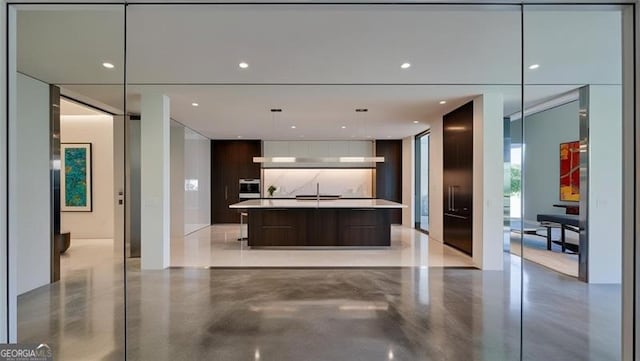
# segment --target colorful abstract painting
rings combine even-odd
[[[61,207],[61,211],[79,211],[92,212],[91,168],[91,143],[65,143],[61,145]]]
[[[560,144],[560,201],[580,201],[580,144],[578,140],[573,142],[563,143]]]

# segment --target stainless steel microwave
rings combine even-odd
[[[239,179],[239,198],[244,199],[256,198],[260,198],[261,193],[260,186],[260,179]]]

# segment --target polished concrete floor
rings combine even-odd
[[[240,235],[240,227],[236,224],[218,224],[200,230],[183,237],[172,237],[171,246],[171,265],[177,267],[343,267],[472,267],[473,263],[471,257],[430,238],[425,234],[409,227],[391,226],[391,246],[375,248],[319,249],[252,249],[248,247],[246,241],[237,241]],[[246,237],[246,224],[242,234]]]
[[[68,258],[102,258],[65,274],[62,281],[19,296],[19,342],[48,342],[53,346],[58,360],[122,360],[126,354],[128,360],[462,360],[518,360],[521,350],[525,360],[619,360],[620,286],[588,285],[529,262],[521,265],[519,257],[505,254],[505,272],[483,271],[466,268],[415,267],[317,268],[263,268],[243,269],[177,268],[161,271],[140,271],[138,261],[127,262],[126,329],[125,322],[122,264],[109,259],[113,245],[99,242],[76,247]],[[521,326],[524,337],[521,349]]]
[[[561,246],[554,243],[551,251],[547,250],[547,243],[546,238],[534,235],[525,234],[523,237],[520,233],[510,232],[505,235],[509,238],[510,246],[510,252],[519,257],[523,254],[526,260],[536,263],[558,272],[577,278],[579,274],[579,263],[578,254],[570,252],[562,253]]]
[[[546,245],[546,229],[537,222],[533,221],[525,221],[524,226],[519,218],[511,218],[508,225],[504,228],[505,246],[515,255],[548,268],[555,271],[577,278],[579,273],[579,265],[578,254],[569,252],[563,253],[559,244],[552,243],[552,251],[547,250]],[[567,230],[566,233],[566,242],[576,245],[579,244],[579,233]],[[558,228],[551,228],[551,235],[553,240],[560,240],[562,231]],[[535,232],[535,234],[520,231],[523,226],[529,232]]]

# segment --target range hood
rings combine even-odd
[[[289,157],[284,156],[280,157],[253,157],[253,163],[296,163],[300,164],[317,163],[377,163],[384,162],[384,157],[368,157],[356,156],[334,157]]]

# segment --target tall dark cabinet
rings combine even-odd
[[[443,116],[443,194],[444,232],[444,243],[460,250],[472,256],[472,224],[473,216],[472,212],[473,200],[473,102],[470,102]]]
[[[236,210],[229,209],[229,205],[239,202],[239,180],[244,178],[251,179],[259,179],[261,175],[259,163],[254,163],[252,158],[261,156],[261,140],[211,140],[211,223],[239,223],[240,219],[239,214]]]
[[[385,162],[376,163],[376,198],[389,200],[400,203],[402,202],[402,140],[376,140],[375,147],[375,152],[376,156],[381,156],[385,158]],[[391,224],[402,224],[402,209],[390,209]]]

